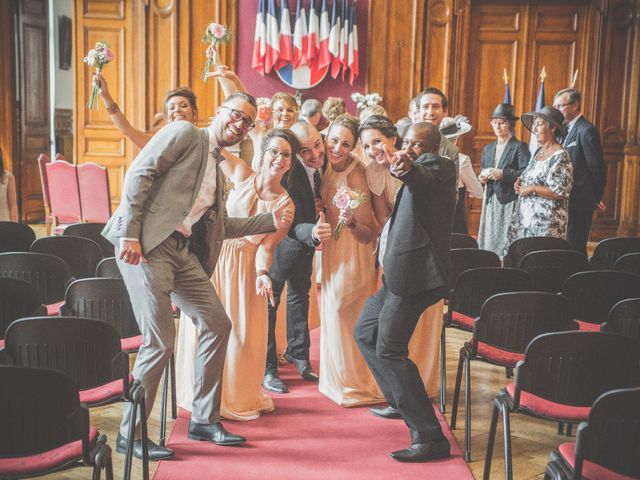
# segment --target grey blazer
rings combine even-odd
[[[176,121],[165,126],[151,139],[132,163],[125,176],[121,202],[101,234],[115,245],[121,237],[139,239],[145,255],[165,240],[187,216],[193,205],[202,183],[208,155],[209,138],[207,129],[201,129],[186,121]],[[224,189],[224,176],[218,165],[217,170],[216,202],[192,228],[191,249],[198,257],[206,273],[212,275],[224,239],[265,232],[275,231],[272,215],[268,213],[248,218],[227,218],[223,199]]]

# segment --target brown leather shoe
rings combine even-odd
[[[412,444],[409,448],[392,452],[390,454],[391,457],[398,461],[405,462],[425,462],[433,460],[446,458],[450,457],[450,444],[446,439],[442,441],[414,444]]]

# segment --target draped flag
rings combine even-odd
[[[329,51],[332,55],[331,70],[331,75],[333,79],[337,78],[341,65],[340,60],[341,44],[340,40],[341,36],[341,19],[337,4],[339,0],[333,0],[330,29],[329,44]]]
[[[505,89],[504,94],[503,101],[502,103],[508,104],[512,104],[511,95],[506,68],[505,70],[504,68],[504,74],[503,76]]]
[[[293,59],[293,51],[292,38],[288,0],[281,0],[280,19],[279,46],[279,56],[274,68],[277,70],[290,63]]]
[[[322,0],[322,3],[320,17],[320,37],[318,59],[318,64],[319,68],[323,68],[327,66],[331,63],[331,55],[329,51],[329,41],[331,25],[329,21],[329,12],[327,6],[327,0]]]
[[[348,43],[348,63],[350,71],[349,76],[349,81],[350,85],[353,85],[354,80],[358,77],[359,73],[358,38],[358,33],[356,21],[356,1],[354,0],[351,7],[350,17],[350,21],[349,25],[350,29]]]
[[[268,4],[266,16],[266,43],[265,66],[265,73],[270,73],[279,58],[280,48],[280,38],[276,12],[275,0],[268,0]]]
[[[308,39],[308,45],[306,57],[309,65],[317,63],[316,55],[319,53],[319,44],[320,40],[319,37],[320,33],[319,24],[319,20],[315,5],[315,0],[310,0],[309,5],[309,16]]]
[[[265,17],[266,13],[265,6],[265,0],[260,0],[256,17],[256,22],[252,60],[252,68],[256,70],[260,75],[264,75],[265,71],[266,38],[266,28]]]
[[[308,49],[307,44],[308,40],[306,15],[304,6],[301,0],[297,0],[296,19],[294,27],[293,42],[293,69],[303,65],[307,65],[308,61],[306,54]]]
[[[544,65],[540,74],[540,86],[537,97],[535,105],[534,111],[538,111],[542,109],[543,106],[545,106],[545,97],[544,82],[547,75]],[[535,136],[533,133],[531,133],[529,143],[529,149],[532,156],[539,147],[539,145]]]
[[[341,43],[340,58],[340,62],[342,66],[342,80],[344,80],[346,72],[349,66],[348,61],[348,53],[349,26],[350,22],[349,15],[349,9],[348,0],[343,0],[342,7],[342,22],[340,42]]]

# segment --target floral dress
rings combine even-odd
[[[537,157],[541,150],[533,157],[520,177],[522,187],[535,185],[547,187],[562,198],[557,200],[551,199],[534,194],[518,198],[514,216],[507,234],[507,241],[503,250],[505,256],[509,246],[515,239],[538,236],[552,236],[562,238],[566,238],[568,216],[568,199],[572,188],[573,172],[573,167],[568,153],[562,149],[554,153],[546,160],[538,161]]]

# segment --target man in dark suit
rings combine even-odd
[[[408,357],[408,345],[418,320],[425,309],[447,295],[450,278],[450,237],[456,200],[456,169],[452,161],[437,154],[441,137],[436,125],[428,123],[418,123],[409,128],[408,137],[419,137],[425,152],[417,160],[405,150],[394,153],[390,158],[392,173],[404,183],[397,195],[393,211],[383,230],[377,253],[384,270],[383,284],[380,290],[367,300],[353,333],[359,347],[390,406],[399,410],[411,432],[411,444],[409,448],[392,452],[391,456],[398,461],[411,462],[422,462],[450,456],[450,445],[443,433],[416,366]]]
[[[296,366],[300,374],[305,380],[318,381],[318,377],[311,367],[309,360],[309,350],[310,344],[308,324],[309,294],[315,246],[331,238],[331,228],[324,218],[324,214],[316,215],[316,201],[319,197],[320,180],[324,159],[324,145],[318,131],[310,123],[302,121],[293,125],[291,129],[298,139],[300,146],[297,160],[293,162],[288,179],[285,186],[295,206],[295,217],[287,236],[277,245],[269,275],[272,281],[275,305],[269,304],[269,325],[267,358],[263,386],[268,390],[285,394],[288,390],[278,375],[278,368],[275,333],[277,311],[285,281],[287,285],[287,309],[286,313],[287,333],[287,347],[285,358]]]
[[[571,159],[573,166],[573,186],[569,200],[569,211],[567,239],[572,249],[586,254],[586,246],[588,241],[594,210],[599,209],[604,210],[604,206],[601,201],[606,182],[607,169],[603,159],[603,154],[600,137],[596,128],[581,114],[581,95],[579,91],[571,88],[558,91],[554,98],[554,107],[563,113],[568,132],[563,144]]]

